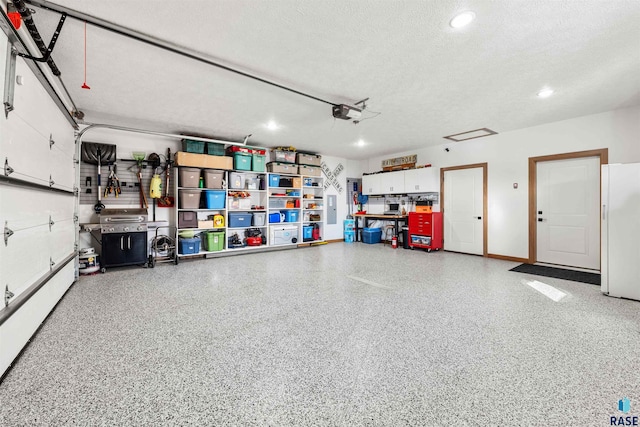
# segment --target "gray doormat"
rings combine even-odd
[[[517,272],[555,278],[591,284],[600,286],[601,282],[601,278],[600,274],[579,271],[569,270],[558,268],[528,264],[522,264],[509,270]]]

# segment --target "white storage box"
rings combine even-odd
[[[298,243],[299,239],[299,230],[297,226],[283,226],[273,227],[273,225],[270,229],[270,245],[280,245],[293,244]]]
[[[229,188],[232,189],[244,189],[245,183],[245,175],[241,173],[233,172],[229,172]]]

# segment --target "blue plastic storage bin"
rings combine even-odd
[[[226,191],[222,190],[205,190],[206,206],[207,209],[224,209],[225,207]]]
[[[228,212],[229,222],[229,227],[233,228],[244,227],[250,227],[252,222],[252,213],[248,213]]]
[[[303,240],[312,240],[313,238],[312,234],[313,232],[313,226],[305,225],[303,227]]]
[[[188,254],[195,254],[199,253],[200,249],[200,239],[196,237],[194,238],[179,238],[179,253],[187,255]]]
[[[284,222],[296,222],[298,221],[299,213],[297,210],[286,210],[285,212],[284,210],[285,218]]]
[[[251,171],[252,167],[252,154],[239,152],[234,152],[234,169],[236,170]]]
[[[369,244],[373,244],[380,243],[381,241],[381,236],[382,232],[380,228],[364,228],[362,231],[362,236],[363,242]]]
[[[280,175],[276,174],[269,174],[269,186],[272,187],[279,187],[280,183]]]
[[[355,231],[345,231],[344,234],[344,242],[347,243],[353,243],[355,240]]]
[[[269,213],[269,223],[280,223],[280,212]]]

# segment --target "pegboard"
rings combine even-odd
[[[138,168],[135,162],[119,160],[116,161],[117,171],[117,175],[120,181],[122,191],[117,199],[114,192],[105,197],[104,192],[107,185],[109,174],[109,165],[101,165],[102,203],[107,206],[134,205],[140,206],[140,196],[137,175]],[[81,162],[80,169],[80,205],[92,205],[96,204],[98,195],[97,194],[97,165]],[[142,187],[147,198],[148,205],[152,206],[152,200],[149,195],[150,183],[153,173],[153,168],[148,165],[143,165],[142,174]],[[174,184],[173,180],[177,178],[177,169],[172,167],[171,172],[168,196],[174,196]],[[166,178],[164,173],[161,173],[162,183],[162,194],[165,195],[165,188]],[[88,185],[88,178],[90,178],[90,185]],[[159,166],[158,171],[163,169]]]

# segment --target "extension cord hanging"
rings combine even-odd
[[[86,89],[90,90],[90,87],[87,85],[86,80],[86,61],[87,53],[86,55],[87,50],[86,45],[87,47],[87,41],[86,32],[87,24],[85,20],[84,25],[84,81],[82,86],[81,87],[82,89]]]

